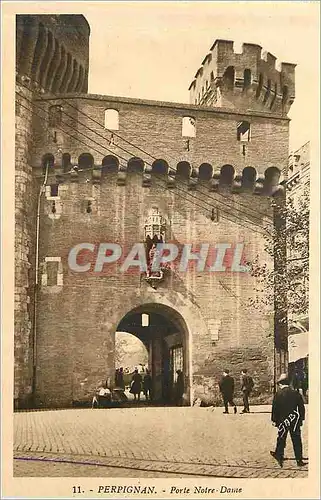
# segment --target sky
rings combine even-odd
[[[89,93],[188,103],[189,99],[188,87],[201,63],[216,38],[234,40],[236,49],[241,47],[242,42],[250,42],[258,44],[276,56],[279,61],[296,63],[296,99],[289,114],[292,121],[290,127],[290,148],[295,150],[314,136],[318,115],[319,78],[318,73],[319,30],[317,2],[226,2],[181,2],[104,2],[93,4],[82,3],[82,9],[91,27]]]

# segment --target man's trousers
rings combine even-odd
[[[279,458],[284,458],[284,452],[288,431],[290,431],[290,435],[292,440],[295,457],[297,461],[302,461],[302,447],[301,430],[298,425],[295,429],[291,427],[290,429],[285,429],[281,432],[279,431],[277,440],[275,453]]]
[[[246,390],[243,390],[243,397],[244,411],[250,412],[249,405],[249,399],[250,391]]]
[[[228,411],[228,404],[229,404],[234,407],[236,407],[236,406],[233,400],[233,395],[229,395],[223,394],[223,399],[225,410],[227,413]]]

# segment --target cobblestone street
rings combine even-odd
[[[281,470],[268,452],[275,447],[276,430],[270,423],[270,406],[255,406],[250,414],[222,415],[223,408],[154,408],[76,409],[49,411],[19,412],[14,415],[14,476],[105,477],[178,477],[199,476],[247,478],[254,477],[302,478],[308,475],[307,467],[299,469],[296,465],[290,437],[287,444],[285,466]],[[303,428],[304,457],[307,457],[307,422]]]

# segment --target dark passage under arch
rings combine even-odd
[[[184,374],[185,388],[186,393],[189,393],[188,337],[185,323],[178,313],[169,307],[156,304],[146,304],[134,309],[124,316],[116,328],[116,332],[126,332],[136,336],[145,346],[148,352],[148,367],[151,373],[152,379],[152,389],[153,403],[163,405],[175,405],[178,403],[176,390],[177,370],[181,370]],[[190,404],[185,399],[184,404]]]

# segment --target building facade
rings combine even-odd
[[[288,244],[287,255],[287,260],[288,272],[292,274],[295,267],[298,269],[298,277],[295,290],[297,293],[303,306],[299,311],[295,310],[289,311],[288,324],[289,346],[289,360],[291,372],[305,370],[307,380],[308,364],[308,356],[309,348],[308,344],[309,336],[309,263],[309,210],[310,176],[310,142],[307,142],[297,150],[293,152],[289,155],[289,163],[287,171],[287,201],[293,205],[302,215],[301,220],[301,224],[297,229],[291,233]]]
[[[275,378],[288,365],[286,336],[271,303],[269,312],[253,310],[248,305],[255,292],[256,277],[248,271],[247,263],[259,255],[262,261],[274,265],[265,251],[267,229],[275,221],[270,199],[285,199],[281,173],[287,165],[289,129],[288,110],[294,98],[294,65],[282,63],[281,71],[275,70],[275,58],[269,53],[261,58],[261,47],[244,43],[242,55],[233,53],[233,41],[216,40],[191,85],[191,104],[164,102],[87,94],[89,27],[83,16],[17,16],[16,188],[15,402],[17,406],[68,406],[88,401],[100,380],[114,377],[115,331],[133,333],[148,348],[155,400],[171,403],[176,368],[182,369],[185,377],[185,401],[190,405],[197,398],[214,403],[219,400],[217,383],[223,368],[229,368],[236,378],[246,365],[256,382],[255,395],[257,401],[268,401]],[[174,244],[178,251],[175,261],[156,272],[150,267],[153,243]],[[146,257],[146,270],[136,265],[141,249]]]

